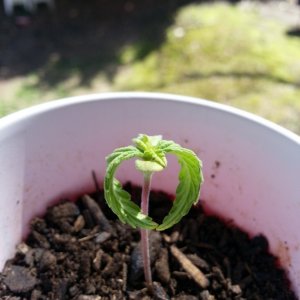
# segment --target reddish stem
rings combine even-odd
[[[150,260],[149,238],[149,230],[145,229],[140,229],[141,235],[141,250],[143,259],[144,271],[145,280],[148,287],[149,288],[151,289],[152,285],[152,278]],[[143,214],[148,215],[149,205],[149,199],[151,183],[151,179],[152,173],[144,173],[144,180],[142,192],[141,206],[141,210]]]

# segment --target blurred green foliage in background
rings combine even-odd
[[[0,83],[7,90],[2,96],[0,107],[0,116],[24,107],[52,99],[81,94],[109,91],[152,91],[165,92],[200,97],[227,104],[258,114],[300,134],[300,39],[286,35],[287,25],[279,20],[264,17],[254,8],[249,9],[224,3],[214,4],[189,5],[180,9],[174,19],[173,24],[166,29],[164,42],[157,48],[148,52],[148,48],[152,48],[151,41],[142,39],[127,44],[120,49],[114,65],[115,71],[113,77],[108,80],[105,71],[101,72],[101,67],[88,86],[80,86],[76,70],[72,66],[52,64],[49,60],[49,67],[54,68],[54,72],[67,72],[69,78],[49,89],[39,85],[39,75],[35,73]]]

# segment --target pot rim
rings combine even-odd
[[[156,101],[164,101],[184,103],[192,105],[201,106],[229,114],[238,118],[248,120],[284,137],[300,146],[300,136],[293,132],[264,118],[249,112],[223,104],[200,98],[166,93],[148,92],[107,92],[103,93],[89,94],[58,99],[56,100],[43,103],[29,107],[0,118],[0,132],[11,126],[23,121],[30,117],[34,117],[38,115],[64,107],[68,107],[84,103],[100,101],[117,101],[129,99],[138,99],[142,98],[147,100]]]

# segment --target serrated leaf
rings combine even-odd
[[[162,141],[160,146],[166,154],[167,153],[174,154],[177,158],[180,165],[179,180],[179,184],[176,189],[176,196],[171,209],[167,216],[164,218],[163,223],[156,228],[158,230],[164,230],[172,226],[180,221],[182,217],[186,215],[189,211],[192,205],[197,203],[199,199],[200,192],[200,188],[203,181],[202,166],[202,162],[198,158],[194,152],[188,149],[184,148],[177,144],[171,141]]]
[[[132,202],[130,194],[124,190],[118,180],[114,177],[117,169],[122,162],[129,159],[140,156],[139,151],[134,147],[130,146],[117,149],[110,155],[106,158],[107,164],[106,177],[105,175],[104,186],[105,198],[109,206],[112,210],[119,218],[122,222],[130,225],[134,228],[138,227],[148,229],[155,229],[157,225],[150,217],[145,215],[141,213],[139,206]]]

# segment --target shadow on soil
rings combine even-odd
[[[153,50],[158,48],[164,40],[164,33],[167,26],[169,26],[176,11],[182,6],[195,1],[189,0],[166,0],[162,1],[150,0],[133,0],[129,1],[121,0],[82,1],[76,0],[74,1],[56,1],[56,9],[52,14],[42,6],[38,14],[27,19],[31,22],[25,26],[16,25],[16,17],[5,17],[1,7],[0,12],[0,79],[6,79],[35,72],[39,78],[38,85],[45,88],[52,88],[58,83],[67,79],[74,72],[79,76],[81,85],[89,85],[93,77],[103,71],[108,80],[112,80],[119,62],[119,53],[124,46],[132,44],[138,45],[138,52],[134,59],[141,59]]]

